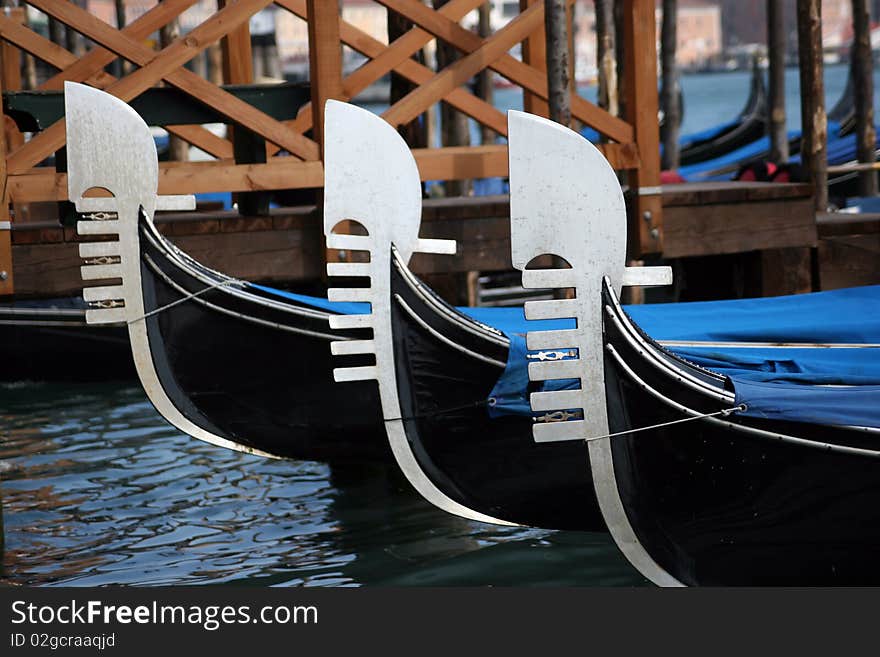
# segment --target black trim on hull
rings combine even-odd
[[[490,330],[479,336],[479,325],[444,304],[422,286],[413,286],[403,265],[397,262],[391,271],[392,316],[397,384],[405,432],[419,465],[435,486],[451,499],[472,510],[509,522],[554,529],[604,530],[592,486],[586,446],[583,442],[534,443],[531,419],[523,417],[489,418],[486,399],[503,370],[509,349],[493,339]]]
[[[212,289],[146,318],[151,356],[163,388],[176,407],[191,422],[220,437],[282,457],[337,461],[390,458],[381,420],[377,389],[368,382],[334,383],[329,343],[336,334],[329,329],[328,314],[231,287]],[[156,233],[146,218],[141,218],[142,285],[146,314],[213,285],[232,280],[203,267],[189,272],[167,242]],[[338,333],[343,337],[356,337],[357,331]]]
[[[847,449],[878,449],[876,437],[858,431],[790,422],[762,421],[732,415],[724,420],[702,419],[618,437],[610,443],[619,498],[641,546],[662,569],[684,584],[697,585],[860,585],[880,583],[880,569],[876,557],[880,549],[880,459],[842,452]],[[659,367],[627,340],[618,327],[630,323],[614,303],[613,295],[606,290],[606,304],[620,322],[605,320],[605,339],[610,348],[605,360],[607,403],[612,433],[686,418],[679,405],[705,414],[733,405],[703,391]],[[667,353],[666,360],[688,375],[695,371],[688,364]],[[803,443],[773,439],[772,434],[793,437]],[[645,342],[644,348],[662,352],[659,346]],[[830,443],[832,450],[808,445]]]

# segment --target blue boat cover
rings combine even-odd
[[[625,308],[636,324],[659,342],[705,342],[709,345],[672,345],[669,350],[691,362],[731,378],[739,403],[747,403],[745,415],[807,422],[880,427],[880,347],[840,348],[781,347],[772,343],[839,344],[863,345],[880,344],[880,313],[870,310],[880,307],[880,285],[802,295],[755,299],[633,306]],[[501,319],[512,342],[506,370],[490,394],[490,415],[532,415],[528,400],[529,392],[578,388],[577,379],[529,383],[524,331],[535,329],[522,318],[522,309],[509,309]],[[711,344],[711,343],[764,343],[760,346],[748,347]],[[573,327],[573,322],[558,321],[557,328]],[[479,319],[491,325],[490,314]],[[524,327],[510,334],[507,329],[518,327]]]
[[[776,343],[880,345],[880,285],[799,295],[753,299],[629,306],[625,309],[636,324],[657,341],[674,343],[669,350],[689,361],[731,378],[739,402],[748,405],[745,415],[795,421],[880,427],[880,347],[824,348],[771,346]],[[533,391],[578,388],[578,380],[559,380],[533,384],[528,381],[525,332],[575,327],[573,319],[526,321],[522,308],[458,308],[475,320],[501,330],[511,340],[507,367],[490,393],[489,414],[532,416],[528,396]],[[258,289],[317,309],[344,314],[368,313],[367,303],[340,303],[255,285]],[[730,346],[716,343],[762,343],[758,346]],[[674,344],[698,342],[707,344]]]

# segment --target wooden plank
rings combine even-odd
[[[219,11],[202,24],[158,54],[121,34],[106,24],[70,3],[65,3],[60,0],[35,0],[31,4],[65,22],[73,25],[86,36],[138,64],[141,68],[105,89],[124,100],[129,100],[162,79],[221,111],[225,116],[297,155],[309,159],[318,158],[318,147],[313,141],[291,131],[279,122],[182,67],[182,65],[222,36],[247,20],[251,14],[268,5],[272,0],[241,0]],[[64,143],[64,124],[60,122],[50,127],[10,156],[9,167],[11,172],[19,172],[37,163]]]
[[[245,22],[221,39],[221,50],[223,58],[223,71],[225,84],[249,84],[253,82],[253,67],[249,23]],[[227,6],[227,0],[218,0],[218,8],[221,9]]]
[[[6,151],[7,153],[7,139],[5,127],[6,120],[3,111],[2,104],[0,104],[0,183],[2,183],[2,194],[0,194],[0,296],[13,294],[15,290],[14,283],[13,255],[11,239],[12,232],[11,225],[10,203]],[[0,93],[2,93],[2,79],[0,79]]]
[[[880,213],[860,213],[856,214],[840,213],[818,213],[816,219],[818,235],[821,238],[840,236],[846,236],[880,234]]]
[[[63,48],[45,39],[39,35],[13,22],[0,14],[0,35],[14,43],[48,63],[64,70],[51,80],[58,79],[58,89],[62,88],[64,80],[80,81],[86,79],[95,86],[103,88],[115,82],[116,78],[102,71],[96,75],[91,67],[79,67],[78,63],[88,59],[94,50],[78,61],[75,56]],[[232,157],[232,144],[214,135],[209,131],[199,126],[173,126],[165,126],[168,131],[218,158]],[[40,87],[41,90],[49,90],[48,82]],[[192,0],[186,0],[190,5]]]
[[[660,192],[660,160],[658,114],[655,0],[623,0],[625,55],[625,72],[622,91],[625,98],[626,119],[634,130],[634,140],[639,148],[641,166],[630,173],[630,185],[633,195],[629,216],[629,255],[633,257],[664,251],[663,234],[663,215]]]
[[[453,45],[468,55],[482,46],[482,39],[477,35],[464,29],[460,25],[429,9],[416,0],[376,0],[381,4],[402,15],[429,32]],[[572,112],[574,117],[593,127],[599,132],[616,141],[623,143],[633,142],[633,129],[630,124],[609,114],[600,108],[579,96],[572,97]],[[516,84],[546,100],[548,96],[547,79],[540,72],[508,55],[506,55],[486,65]]]
[[[488,126],[503,135],[507,134],[506,119],[505,115],[489,104],[483,101],[461,88],[456,88],[443,100],[480,123]],[[345,21],[340,21],[340,38],[346,45],[369,58],[380,57],[387,47],[381,42]],[[432,79],[436,72],[411,59],[405,59],[394,67],[395,72],[415,83],[422,84]],[[276,4],[285,8],[301,18],[306,19],[305,0],[277,0]],[[294,130],[304,131],[311,127],[311,107],[306,107],[292,124]],[[343,82],[343,95],[351,98],[361,90],[360,85],[363,81],[359,80],[356,86],[346,84],[347,77]],[[446,15],[452,16],[451,11],[446,11],[452,3],[440,10]]]
[[[811,198],[795,200],[692,206],[668,206],[664,208],[665,236],[663,256],[667,258],[734,253],[772,248],[800,247],[815,246],[817,237]]]
[[[546,34],[543,27],[534,31],[522,44],[522,58],[525,63],[546,75]],[[523,96],[524,111],[544,117],[549,117],[548,101],[524,89]],[[535,4],[542,2],[542,0],[520,0],[520,11],[524,11]]]
[[[815,210],[826,211],[828,206],[827,175],[827,118],[825,112],[824,95],[821,0],[797,0],[797,21],[802,123],[802,145],[801,156],[803,165],[815,187]]]
[[[812,185],[803,183],[730,182],[722,182],[671,184],[662,186],[662,201],[664,207],[680,205],[700,205],[714,203],[745,203],[751,201],[764,201],[788,199],[812,198]]]
[[[312,98],[313,133],[316,142],[323,148],[323,118],[325,102],[329,99],[343,99],[342,78],[342,56],[339,26],[340,11],[337,3],[318,0],[307,0],[310,73],[310,79]]]
[[[4,40],[0,45],[0,61],[2,61],[2,89],[9,91],[17,91],[22,89],[21,68],[21,51],[12,43]],[[4,12],[6,17],[13,22],[23,25],[25,24],[25,10],[20,7],[7,7]]]
[[[535,5],[511,21],[469,54],[445,68],[431,80],[419,86],[383,113],[385,120],[396,126],[408,123],[455,88],[465,83],[488,64],[506,55],[507,51],[542,24],[543,16],[543,5]]]
[[[227,160],[214,162],[160,162],[159,193],[164,194],[180,194],[225,191],[233,192],[284,189],[314,188],[323,186],[323,164],[319,161],[302,161],[288,157],[277,157],[264,164],[237,165]],[[417,149],[413,151],[422,180],[454,180],[508,175],[507,146],[499,144],[482,146],[433,149]],[[25,173],[9,176],[8,186],[10,197],[17,202],[42,202],[67,200],[66,175],[45,167],[29,170]],[[631,145],[605,144],[600,146],[610,161],[622,168],[636,166],[638,158]]]
[[[871,6],[868,0],[852,0],[854,36],[851,54],[854,89],[857,154],[859,163],[876,163],[876,130],[874,120],[874,95],[873,58],[871,38]],[[859,173],[859,196],[875,196],[878,192],[878,181],[876,172],[868,170]]]
[[[760,258],[761,296],[765,297],[808,293],[813,291],[811,256],[811,249],[803,247],[795,248],[767,249],[760,252]]]
[[[783,0],[766,0],[767,29],[768,87],[770,148],[770,160],[776,163],[788,162],[789,157],[789,143],[786,122],[785,79],[785,61],[788,50]]]
[[[877,284],[880,283],[880,234],[843,236],[820,240],[818,250],[819,276],[822,290],[826,290]]]
[[[104,73],[103,68],[118,57],[111,51],[96,45],[82,57],[78,59],[67,51],[59,47],[62,52],[71,58],[71,64],[61,67],[61,70],[38,87],[43,90],[62,90],[64,81],[88,82],[90,85],[102,88],[113,82],[116,78]],[[158,4],[126,26],[121,33],[137,41],[142,41],[195,4],[199,0],[163,0]]]

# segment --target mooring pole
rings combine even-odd
[[[770,160],[778,164],[787,162],[789,158],[789,148],[786,125],[785,80],[786,37],[784,19],[784,0],[767,0],[767,20],[769,75],[769,109],[768,124],[771,142]]]
[[[568,32],[568,16],[566,0],[545,0],[545,21],[546,49],[549,111],[549,118],[566,126],[571,126],[569,43]]]
[[[477,79],[477,94],[479,98],[491,105],[493,102],[493,71],[487,67],[479,73]],[[478,34],[484,39],[488,38],[492,33],[490,6],[490,2],[485,2],[479,7],[478,20]],[[481,134],[481,144],[491,144],[495,142],[496,134],[491,128],[481,124],[480,128]]]
[[[680,114],[678,84],[678,75],[676,63],[677,31],[677,0],[663,0],[662,7],[661,46],[661,69],[662,75],[661,104],[664,114],[663,122],[661,128],[663,147],[662,167],[667,170],[676,170],[679,166],[679,130]]]
[[[854,46],[851,51],[854,86],[857,150],[858,162],[863,163],[874,163],[876,159],[875,151],[876,137],[873,100],[874,93],[873,74],[873,62],[870,36],[871,14],[868,0],[852,0],[854,35]],[[863,196],[873,196],[878,193],[877,172],[870,170],[859,173],[859,193]]]
[[[815,208],[824,212],[828,206],[827,163],[827,120],[824,103],[823,61],[821,35],[821,0],[798,0],[797,5],[800,87],[802,119],[802,162],[814,186]]]
[[[619,116],[617,79],[616,42],[616,26],[614,18],[614,0],[595,0],[597,46],[596,57],[598,76],[598,105],[614,116]]]

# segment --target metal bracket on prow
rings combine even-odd
[[[508,114],[512,257],[514,266],[521,270],[523,288],[574,288],[576,298],[525,302],[524,309],[526,320],[576,318],[578,328],[563,330],[529,331],[526,336],[528,350],[553,350],[578,349],[574,359],[528,363],[529,380],[580,379],[580,389],[531,393],[531,411],[538,412],[583,409],[583,419],[534,424],[533,435],[536,442],[592,439],[609,433],[605,400],[601,308],[602,280],[607,276],[618,293],[622,285],[668,285],[673,281],[670,267],[625,267],[626,217],[624,199],[616,174],[601,153],[586,139],[559,124],[525,113],[512,111]],[[570,265],[570,269],[526,269],[534,258],[547,254],[563,257]]]
[[[418,236],[421,220],[421,187],[417,166],[409,148],[392,127],[373,113],[349,104],[331,100],[327,102],[325,114],[325,183],[324,226],[327,248],[369,253],[369,262],[347,262],[327,263],[327,276],[362,277],[370,279],[369,287],[328,289],[328,298],[332,301],[370,303],[370,313],[357,315],[330,315],[331,329],[373,329],[373,339],[335,341],[331,343],[332,355],[375,354],[377,365],[335,368],[335,381],[379,380],[385,419],[394,419],[400,416],[393,368],[382,368],[377,364],[393,362],[390,317],[390,274],[392,245],[406,264],[413,253],[456,254],[455,240],[423,239]],[[332,230],[344,220],[354,220],[367,230],[367,235],[338,234]]]
[[[77,83],[65,82],[65,108],[68,160],[68,197],[80,213],[105,214],[106,220],[79,221],[77,225],[77,234],[85,236],[118,235],[118,241],[85,242],[79,245],[80,257],[97,262],[80,267],[83,281],[120,278],[123,284],[85,288],[83,294],[86,302],[103,304],[109,307],[86,310],[86,321],[90,324],[105,324],[134,321],[143,315],[140,285],[138,227],[137,217],[141,209],[150,217],[158,210],[195,210],[195,198],[191,196],[157,196],[158,166],[155,145],[151,133],[138,114],[123,102],[99,90]],[[85,193],[92,188],[101,188],[111,193],[113,197],[85,197]]]

